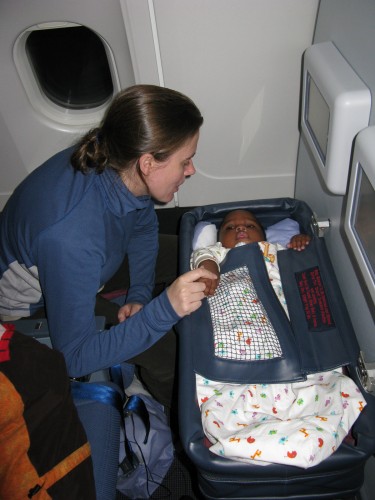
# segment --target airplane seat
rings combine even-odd
[[[121,416],[120,410],[122,409],[123,395],[122,391],[115,383],[107,382],[90,382],[84,385],[96,387],[101,386],[106,390],[113,390],[113,395],[116,399],[118,393],[119,400],[117,404],[116,401],[103,403],[102,400],[93,398],[92,390],[88,394],[80,393],[80,389],[75,390],[73,381],[72,391],[73,399],[79,416],[84,428],[91,447],[91,453],[93,464],[95,484],[97,499],[104,500],[114,500],[116,496],[116,490],[119,459]]]
[[[312,222],[313,213],[306,203],[292,198],[275,199],[216,204],[195,208],[183,215],[180,228],[180,273],[190,270],[190,259],[195,228],[198,222],[207,221],[218,226],[227,212],[236,209],[247,209],[253,212],[265,228],[288,217],[294,219],[299,223],[301,232],[312,235],[312,241],[304,252],[289,250],[278,252],[279,267],[289,311],[291,329],[287,339],[277,330],[283,350],[281,358],[262,362],[225,359],[217,357],[214,350],[213,331],[209,308],[206,299],[199,310],[181,320],[177,326],[179,341],[179,426],[182,445],[197,471],[199,489],[204,498],[210,499],[297,500],[337,499],[352,497],[359,492],[364,480],[364,469],[367,461],[375,452],[375,397],[370,393],[366,392],[361,384],[358,364],[359,348],[323,239],[315,236]],[[272,463],[264,466],[223,457],[210,451],[211,444],[204,433],[201,413],[197,398],[196,374],[215,380],[236,383],[256,384],[298,380],[301,375],[333,369],[341,366],[345,367],[346,372],[354,381],[359,389],[360,398],[367,403],[346,437],[336,451],[316,465],[306,468],[285,464]],[[334,323],[330,329],[314,332],[310,330],[301,307],[302,302],[295,289],[296,275],[306,270],[306,266],[310,269],[319,268]],[[257,288],[263,304],[269,304]],[[272,313],[266,307],[267,312],[272,319]]]

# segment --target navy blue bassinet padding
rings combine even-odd
[[[325,245],[324,239],[315,237],[305,251],[301,252],[290,250],[279,252],[278,257],[280,273],[289,310],[290,318],[301,359],[302,370],[307,373],[318,372],[336,368],[343,365],[356,364],[359,356],[359,346]]]
[[[262,500],[283,499],[307,500],[344,498],[358,492],[363,482],[365,462],[375,451],[375,404],[373,396],[363,392],[367,405],[351,430],[354,438],[351,442],[343,442],[336,452],[318,465],[308,469],[276,464],[265,467],[228,460],[210,452],[202,429],[200,412],[196,397],[195,372],[213,380],[256,383],[269,381],[296,380],[310,372],[327,370],[345,364],[350,375],[361,388],[357,373],[358,344],[323,240],[314,236],[312,225],[312,211],[305,203],[295,199],[283,198],[211,205],[197,208],[184,214],[180,228],[180,272],[189,271],[194,229],[198,221],[205,220],[219,225],[227,212],[237,209],[249,209],[256,215],[265,228],[287,217],[298,220],[302,232],[312,235],[314,239],[304,252],[287,251],[278,252],[279,265],[290,316],[289,324],[276,297],[268,291],[269,284],[266,278],[263,259],[256,244],[232,250],[221,267],[224,272],[246,262],[257,292],[278,334],[283,353],[282,357],[264,361],[235,361],[214,357],[211,320],[206,300],[199,310],[180,321],[177,328],[179,336],[179,416],[181,441],[188,455],[197,468],[199,487],[205,498],[221,498]]]

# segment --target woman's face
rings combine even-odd
[[[194,175],[196,171],[192,160],[196,152],[199,135],[198,131],[195,136],[187,140],[185,144],[174,153],[166,161],[158,162],[153,158],[152,164],[148,167],[147,172],[144,172],[144,181],[148,188],[149,193],[151,197],[160,202],[165,203],[170,202],[185,180],[186,177]]]
[[[265,240],[265,235],[262,227],[253,214],[244,210],[236,210],[229,213],[224,219],[219,232],[219,240],[225,248],[233,248],[239,243],[251,243]]]

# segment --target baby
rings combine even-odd
[[[307,468],[316,465],[333,453],[343,440],[366,403],[356,384],[339,369],[307,374],[306,380],[287,383],[259,384],[239,384],[210,380],[196,372],[196,393],[201,412],[203,430],[209,441],[210,451],[226,458],[261,465],[277,463]],[[286,251],[285,246],[267,242],[263,228],[253,214],[245,210],[236,210],[227,214],[219,230],[219,240],[217,244],[195,250],[191,257],[191,268],[204,267],[216,274],[217,280],[204,280],[213,330],[214,356],[243,362],[264,363],[271,359],[284,356],[277,333],[269,319],[266,310],[258,299],[248,268],[243,266],[220,275],[220,264],[232,248],[256,242],[261,249],[270,282],[287,316],[288,312],[279,271],[277,254],[279,250]],[[298,234],[292,237],[287,247],[297,251],[303,251],[310,242],[310,236]]]
[[[257,242],[265,242],[266,238],[264,230],[254,214],[246,210],[235,210],[228,213],[225,217],[219,229],[219,242],[215,245],[197,250],[192,254],[191,265],[192,269],[199,267],[203,267],[216,274],[217,280],[203,279],[199,280],[206,284],[205,294],[210,297],[215,293],[220,277],[220,263],[223,261],[229,250],[237,246]],[[304,250],[311,240],[310,236],[303,234],[296,234],[291,239],[287,247],[299,251]],[[284,248],[280,244],[277,249]]]

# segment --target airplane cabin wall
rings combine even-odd
[[[346,203],[346,196],[334,195],[327,191],[321,178],[315,167],[314,162],[303,139],[301,137],[298,157],[295,194],[297,198],[303,199],[313,208],[319,219],[330,219],[331,226],[325,237],[344,294],[348,307],[353,309],[352,319],[362,348],[371,358],[366,361],[375,361],[374,308],[372,303],[366,293],[366,288],[363,284],[350,259],[352,253],[346,239],[343,229],[343,222]],[[374,100],[375,90],[375,58],[373,49],[375,42],[375,2],[371,0],[321,0],[314,42],[315,43],[331,40],[369,88]],[[372,105],[370,116],[369,125],[375,125],[374,105]],[[364,302],[367,306],[365,313],[362,306]]]
[[[190,96],[200,108],[205,118],[195,163],[198,171],[180,190],[175,200],[180,207],[226,201],[284,196],[293,196],[298,142],[299,90],[302,52],[312,43],[318,0],[238,0],[234,1],[222,0],[104,0],[15,0],[0,3],[0,60],[2,68],[0,94],[0,210],[18,183],[32,170],[56,152],[70,145],[83,132],[98,122],[83,126],[59,125],[44,118],[31,106],[14,64],[12,49],[18,35],[28,27],[38,23],[63,20],[79,23],[97,32],[110,46],[116,63],[120,87],[125,88],[134,82],[159,84],[179,90]]]
[[[180,206],[198,205],[217,202],[293,195],[298,140],[299,84],[302,52],[311,44],[317,9],[317,1],[275,0],[238,0],[234,2],[226,0],[194,0],[179,2],[172,0],[158,0],[154,2],[165,85],[182,90],[196,101],[205,118],[195,163],[198,171],[183,187],[178,194]]]
[[[302,137],[299,146],[295,196],[306,201],[314,210],[320,220],[330,219],[331,225],[325,236],[327,245],[346,304],[348,308],[359,343],[367,362],[375,362],[375,335],[374,322],[375,316],[374,305],[370,298],[363,280],[355,265],[352,252],[347,242],[343,229],[344,213],[346,206],[346,196],[333,195],[327,191],[317,171],[312,157]],[[375,2],[371,0],[321,0],[318,15],[314,43],[322,42],[331,40],[371,91],[373,103],[375,96],[375,57],[374,53],[375,39]],[[372,500],[375,487],[375,460],[371,459],[367,465],[365,482],[361,496],[362,500]],[[375,111],[372,103],[369,125],[375,125]]]
[[[67,22],[80,24],[89,28],[101,36],[114,56],[116,71],[115,82],[119,89],[134,84],[135,80],[121,8],[119,0],[31,0],[0,1],[0,57],[1,71],[0,106],[0,211],[17,184],[34,169],[55,153],[71,145],[87,130],[95,126],[101,119],[104,109],[97,113],[92,122],[84,125],[54,121],[38,111],[30,102],[15,64],[14,49],[17,39],[27,28],[44,23],[59,22]]]

